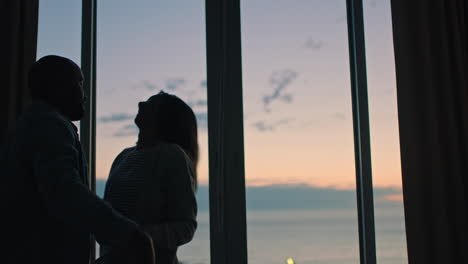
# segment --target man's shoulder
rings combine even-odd
[[[70,121],[58,112],[51,107],[42,103],[32,103],[26,110],[20,118],[17,132],[21,133],[21,132],[25,133],[39,136],[44,134],[62,136],[70,136],[74,138],[76,133],[76,129],[71,121]]]
[[[56,120],[65,123],[69,122],[69,121],[53,107],[41,102],[33,102],[27,109],[25,114],[33,118],[39,119]]]

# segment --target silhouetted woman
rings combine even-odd
[[[178,247],[192,240],[197,226],[196,218],[197,208],[195,193],[197,183],[196,170],[198,159],[197,123],[193,111],[185,102],[173,95],[161,92],[144,102],[139,102],[139,110],[134,122],[139,129],[138,141],[135,146],[124,150],[114,160],[106,186],[104,198],[117,210],[129,218],[144,226],[153,239],[157,264],[178,264],[176,253]],[[109,249],[104,244],[104,253]]]

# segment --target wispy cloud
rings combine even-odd
[[[207,80],[203,80],[200,82],[200,86],[203,88],[206,88],[207,86]]]
[[[252,124],[252,126],[256,128],[259,131],[264,132],[268,131],[272,131],[274,128],[273,126],[268,124],[264,121],[258,121]]]
[[[135,119],[133,115],[122,113],[115,113],[117,114],[112,114],[108,116],[102,117],[99,120],[100,122],[105,123],[117,123]],[[119,137],[133,136],[138,134],[138,127],[134,124],[130,124],[120,127],[112,136]],[[207,116],[208,116],[206,112],[196,112],[195,114],[197,121],[198,127],[201,129],[206,129],[208,121]]]
[[[170,91],[175,91],[179,89],[186,83],[186,80],[183,78],[174,78],[172,79],[168,79],[166,82],[165,88]]]
[[[313,38],[308,38],[310,39],[307,39],[304,45],[305,48],[315,50],[319,50],[323,48],[324,46],[324,42],[321,40],[317,40]]]
[[[288,93],[284,91],[287,87],[293,80],[297,78],[297,72],[290,70],[285,70],[273,73],[269,81],[270,85],[274,88],[271,94],[264,95],[263,98],[264,107],[266,112],[271,112],[269,107],[272,102],[279,100],[288,103],[292,102],[293,100],[292,94]]]
[[[110,123],[126,121],[134,119],[134,115],[132,115],[125,113],[114,113],[107,116],[103,116],[98,119],[99,122],[104,123]]]
[[[198,128],[202,129],[206,129],[208,125],[208,116],[206,112],[198,112],[200,113],[195,113],[195,114],[197,121]]]
[[[142,83],[145,88],[150,91],[153,91],[157,89],[158,87],[154,84],[151,82],[147,80],[144,80]]]
[[[288,118],[286,119],[282,119],[278,121],[270,123],[267,122],[262,120],[252,123],[252,126],[256,128],[258,131],[262,132],[266,132],[273,131],[279,127],[279,126],[286,125],[290,123],[295,120],[292,118]]]
[[[330,187],[320,187],[304,184],[271,184],[256,186],[251,186],[252,179],[250,179],[246,188],[247,210],[269,210],[273,209],[278,210],[301,209],[343,209],[350,208],[355,210],[356,206],[356,189],[338,189]],[[374,189],[375,204],[376,208],[394,209],[398,209],[402,211],[403,206],[401,198],[402,188],[376,187]],[[196,194],[200,212],[209,210],[209,190],[208,185],[200,184]],[[101,179],[97,179],[96,186],[96,191],[102,198],[105,188],[105,180]]]
[[[193,108],[196,107],[203,107],[207,106],[207,100],[205,99],[197,99],[199,100],[187,101],[187,103],[188,105]]]
[[[113,136],[118,137],[124,137],[137,135],[139,131],[137,126],[134,124],[130,124],[122,127],[115,133],[114,132]]]
[[[343,113],[337,112],[332,115],[334,119],[342,120],[346,120],[347,119],[345,114]]]

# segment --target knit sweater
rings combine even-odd
[[[146,149],[128,148],[121,152],[114,161],[106,186],[104,199],[108,201],[115,209],[127,217],[144,226],[154,240],[157,263],[177,263],[176,251],[177,247],[190,241],[193,237],[197,225],[196,221],[197,207],[195,196],[194,169],[190,160],[183,150],[176,144],[161,143],[154,147]]]

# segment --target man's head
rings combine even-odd
[[[42,58],[33,64],[29,72],[29,78],[28,83],[32,99],[38,99],[58,109],[58,111],[71,120],[74,121],[80,120],[84,114],[84,107],[85,99],[83,89],[83,75],[79,66],[72,61],[66,58],[54,55],[50,55]]]

